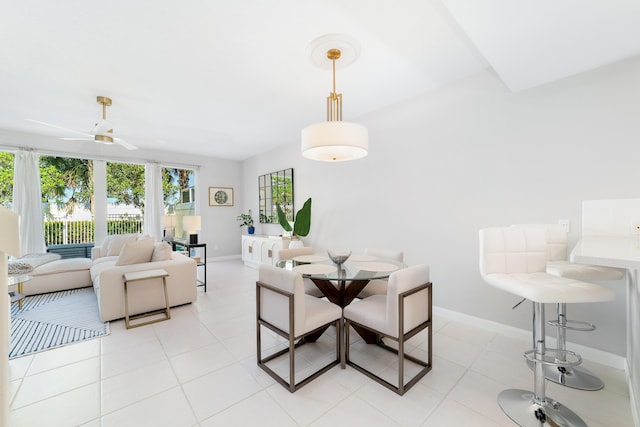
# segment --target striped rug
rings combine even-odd
[[[107,335],[109,334],[109,322],[103,323],[99,317],[96,297],[92,287],[45,294],[29,296],[23,300],[23,307],[20,311],[17,303],[12,304],[11,313],[10,347],[9,359],[18,357],[80,341]]]

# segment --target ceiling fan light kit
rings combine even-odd
[[[112,102],[111,98],[103,96],[97,96],[97,102],[102,105],[102,120],[96,124],[93,131],[94,135],[94,141],[99,143],[110,144],[114,144],[113,133],[113,127],[111,123],[106,120],[106,110],[107,106],[111,106]]]
[[[326,50],[326,56],[331,62],[333,73],[333,90],[327,98],[327,121],[311,125],[304,128],[301,133],[301,150],[304,157],[314,160],[331,162],[355,160],[364,157],[368,154],[368,131],[366,127],[356,123],[342,121],[342,94],[336,92],[336,61],[342,57],[342,50],[334,47]],[[325,49],[328,43],[346,47],[350,55],[348,63],[352,63],[360,51],[354,42],[339,35],[328,35],[318,38],[311,45],[316,47],[311,52],[312,62],[321,67],[317,60],[319,49]]]

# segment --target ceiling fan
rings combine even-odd
[[[111,98],[104,96],[97,96],[97,102],[102,105],[102,119],[96,123],[94,127],[90,133],[80,131],[32,119],[26,119],[29,121],[56,128],[84,135],[84,137],[64,137],[59,139],[66,140],[92,140],[98,143],[109,144],[118,144],[129,150],[135,150],[139,148],[113,135],[113,124],[106,119],[106,108],[112,105],[112,101]]]

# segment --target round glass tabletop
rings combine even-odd
[[[304,276],[302,277],[332,280],[369,280],[387,278],[394,271],[404,268],[406,264],[390,259],[377,258],[370,261],[367,260],[359,261],[357,257],[354,261],[349,259],[339,267],[328,259],[322,261],[311,263],[306,263],[290,260],[277,262],[276,266],[285,269],[298,272]]]

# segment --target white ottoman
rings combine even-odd
[[[31,295],[85,287],[92,286],[89,270],[92,264],[91,260],[87,258],[69,258],[48,262],[37,267],[29,274],[33,279],[23,284],[23,295]]]

